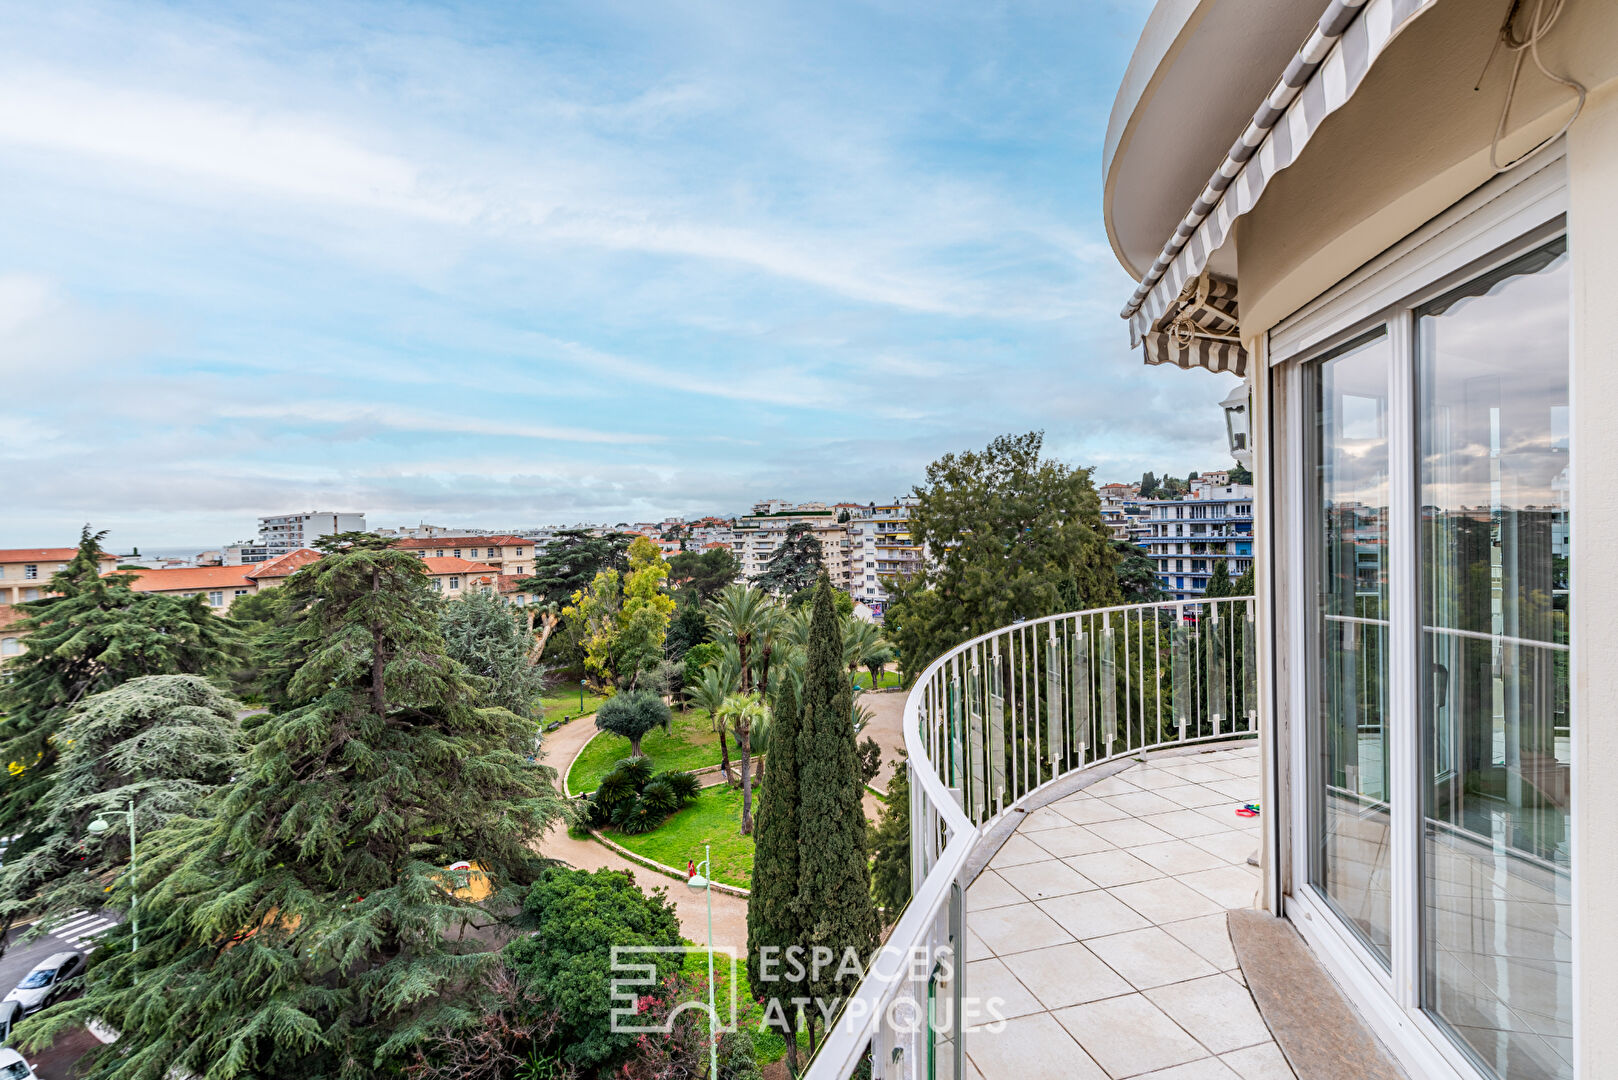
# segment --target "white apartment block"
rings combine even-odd
[[[755,505],[751,514],[738,517],[727,539],[741,567],[742,580],[749,581],[757,578],[784,541],[790,525],[807,524],[821,546],[822,562],[833,585],[844,590],[851,590],[851,541],[847,526],[837,521],[837,512],[822,503],[789,504],[779,500],[766,500]]]
[[[850,570],[851,586],[849,590],[855,599],[869,606],[879,615],[889,597],[885,585],[896,577],[907,577],[920,571],[924,555],[923,546],[912,538],[908,516],[918,500],[913,497],[899,497],[886,504],[873,504],[854,510],[847,525],[851,543]]]
[[[347,532],[366,532],[366,521],[363,513],[320,511],[259,517],[259,545],[267,549],[271,558],[302,548],[310,547],[321,537]]]
[[[1149,531],[1141,543],[1156,565],[1158,579],[1166,595],[1177,600],[1195,599],[1206,591],[1216,559],[1225,559],[1229,576],[1235,579],[1251,567],[1253,544],[1253,488],[1249,485],[1217,485],[1200,479],[1192,482],[1192,492],[1180,500],[1145,500],[1141,503],[1147,510]]]

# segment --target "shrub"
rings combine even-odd
[[[643,893],[629,873],[605,870],[590,872],[553,866],[530,887],[524,899],[524,911],[533,921],[535,933],[507,944],[503,955],[522,985],[557,1013],[556,1037],[566,1061],[577,1068],[606,1073],[633,1056],[639,1036],[611,1030],[612,946],[679,946],[681,938],[677,914],[662,888]],[[635,962],[655,965],[659,979],[670,979],[682,963],[679,953],[672,952],[638,954]]]
[[[648,758],[631,758],[620,761],[601,781],[589,799],[587,817],[589,824],[597,828],[610,824],[630,835],[651,831],[693,799],[701,788],[697,778],[688,772],[666,772],[654,775]]]

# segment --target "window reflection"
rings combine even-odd
[[[1387,753],[1388,520],[1390,455],[1388,421],[1390,346],[1384,331],[1324,358],[1312,366],[1315,398],[1313,559],[1320,602],[1315,652],[1318,717],[1314,734],[1315,775],[1311,780],[1314,847],[1310,878],[1386,966],[1389,962],[1391,898]]]
[[[1423,899],[1426,1004],[1485,1067],[1500,1076],[1530,1080],[1572,1077],[1569,870],[1570,714],[1568,692],[1568,276],[1565,241],[1559,241],[1417,311],[1421,452],[1423,744],[1426,758]]]

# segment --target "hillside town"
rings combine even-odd
[[[294,572],[319,558],[314,546],[322,538],[355,531],[386,538],[423,561],[434,589],[450,599],[471,591],[493,592],[517,606],[536,602],[536,594],[520,587],[546,549],[564,534],[651,540],[665,556],[723,550],[735,558],[736,583],[756,582],[792,536],[813,537],[818,563],[834,585],[852,598],[861,617],[881,623],[892,583],[915,575],[928,554],[908,529],[915,496],[902,496],[883,503],[758,501],[747,514],[502,529],[428,525],[368,528],[365,512],[315,511],[261,516],[257,536],[186,556],[148,557],[136,551],[103,557],[104,571],[128,573],[135,591],[203,598],[222,615],[240,598],[280,585]],[[1102,521],[1111,539],[1124,542],[1150,559],[1164,599],[1191,600],[1206,592],[1218,561],[1232,580],[1252,567],[1252,487],[1229,469],[1195,473],[1177,487],[1152,486],[1142,498],[1142,481],[1099,484]],[[18,654],[23,647],[11,605],[50,595],[45,583],[74,556],[75,547],[0,548],[0,657]]]

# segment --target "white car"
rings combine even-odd
[[[11,991],[5,996],[4,1001],[15,1001],[20,1004],[24,1015],[38,1011],[55,1001],[61,995],[63,982],[83,973],[86,967],[86,954],[76,951],[64,951],[50,956],[38,965]],[[0,1080],[6,1080],[1,1073]]]
[[[37,1080],[37,1075],[32,1067],[18,1051],[10,1048],[0,1048],[0,1080]]]
[[[0,1045],[4,1044],[9,1038],[12,1030],[23,1017],[23,1009],[21,1003],[13,1000],[0,1001]]]

